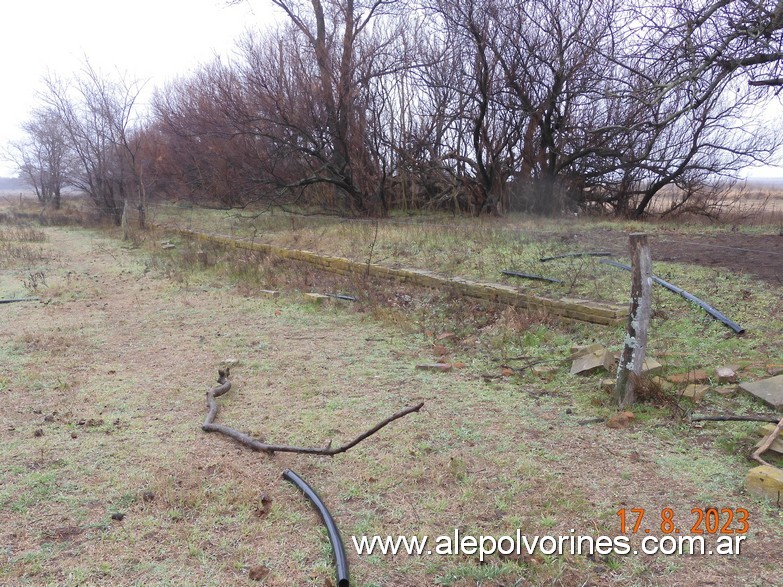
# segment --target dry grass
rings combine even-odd
[[[347,257],[358,262],[371,262],[433,270],[444,274],[512,284],[536,294],[551,297],[571,296],[611,302],[624,302],[627,295],[627,276],[591,257],[571,257],[541,264],[540,258],[578,251],[608,251],[621,258],[627,254],[627,238],[621,232],[644,231],[650,233],[653,246],[673,237],[686,240],[689,235],[726,237],[728,233],[778,235],[781,224],[765,213],[779,194],[758,205],[755,192],[735,202],[731,199],[707,206],[724,216],[725,222],[712,222],[700,213],[652,223],[620,222],[603,218],[533,218],[511,215],[503,219],[452,217],[444,215],[420,216],[397,216],[379,221],[341,219],[332,217],[285,214],[275,210],[251,211],[225,211],[190,209],[173,206],[158,206],[149,212],[153,221],[207,232],[238,236],[276,245]],[[699,284],[681,267],[658,263],[656,258],[656,271],[668,272],[672,280],[682,287],[700,289]],[[562,283],[523,280],[500,275],[505,268],[555,279]],[[770,220],[768,224],[759,224],[753,219]]]
[[[325,587],[333,576],[329,546],[312,507],[279,474],[288,466],[303,476],[328,503],[349,549],[353,585],[364,586],[637,585],[772,584],[778,579],[778,545],[783,533],[779,510],[744,494],[740,484],[749,465],[740,452],[723,450],[714,441],[725,437],[720,428],[692,429],[670,421],[662,410],[640,407],[635,427],[618,431],[577,422],[613,411],[594,378],[575,379],[559,361],[573,342],[621,340],[619,330],[556,323],[543,316],[450,298],[433,292],[328,278],[272,259],[234,257],[221,250],[193,250],[181,243],[172,251],[159,251],[159,239],[149,241],[150,251],[134,250],[96,232],[47,228],[46,252],[62,251],[62,256],[46,263],[42,304],[10,304],[0,327],[0,398],[5,406],[0,419],[0,585],[257,585]],[[351,535],[465,533],[503,535],[521,528],[524,534],[616,534],[619,507],[672,508],[682,516],[706,503],[750,509],[752,523],[746,549],[741,557],[631,557],[589,560],[585,557],[545,556],[479,562],[476,557],[361,556],[351,551]],[[266,457],[199,430],[205,409],[202,396],[227,358],[236,359],[233,390],[222,399],[218,420],[268,441],[315,445],[347,439],[403,406],[424,400],[425,410],[397,422],[344,455],[330,459],[293,455]],[[361,299],[355,304],[304,304],[295,290],[351,290]],[[527,372],[501,377],[500,364],[522,365],[538,358],[560,367],[547,382]],[[431,374],[414,367],[443,353],[466,368]],[[745,341],[727,340],[706,348],[722,357],[763,341],[751,334]],[[668,332],[671,338],[718,340],[722,332],[700,322],[692,331]],[[754,409],[748,401],[719,397],[716,408]],[[284,290],[278,299],[256,297],[261,286]],[[249,569],[262,566],[270,571],[262,581],[250,580]],[[771,300],[759,295],[749,315]]]
[[[660,214],[665,218],[673,218],[680,222],[685,221],[734,226],[761,226],[765,225],[772,226],[783,224],[783,191],[779,184],[766,184],[762,181],[751,181],[746,184],[742,184],[714,193],[694,196],[684,203],[677,201],[676,197],[665,194],[653,203],[650,211],[655,214]]]

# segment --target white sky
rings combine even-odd
[[[98,70],[108,74],[126,73],[131,80],[149,80],[144,90],[162,86],[166,80],[184,74],[211,60],[215,54],[227,55],[232,52],[235,41],[248,29],[264,28],[278,16],[264,0],[243,1],[229,6],[227,0],[133,0],[122,2],[107,0],[4,0],[0,9],[0,152],[11,141],[21,138],[20,125],[27,119],[36,99],[36,93],[43,88],[42,80],[50,70],[64,77],[81,67],[86,56]],[[0,176],[14,176],[14,168],[0,156]]]
[[[133,0],[122,2],[107,0],[4,0],[0,12],[0,176],[15,175],[14,166],[3,159],[2,151],[10,141],[21,139],[20,125],[27,119],[36,101],[36,92],[43,89],[42,79],[51,71],[65,77],[83,66],[85,55],[99,71],[108,74],[118,72],[127,74],[128,79],[147,80],[146,93],[178,75],[184,75],[212,59],[215,54],[230,55],[236,41],[247,29],[263,29],[280,17],[266,0],[245,0],[230,6],[227,0]],[[756,177],[783,177],[783,168],[752,168],[747,174]]]

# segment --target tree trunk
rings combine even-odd
[[[139,230],[146,230],[146,201],[147,203],[146,191],[140,175],[139,177],[139,203],[137,208],[139,215],[138,220]]]
[[[129,207],[127,199],[125,199],[123,206],[121,219],[121,223],[123,234],[123,240],[129,240],[129,221],[128,217]]]

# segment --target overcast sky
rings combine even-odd
[[[64,76],[80,68],[86,56],[97,69],[108,74],[116,72],[127,73],[130,79],[149,80],[147,88],[163,85],[167,79],[183,74],[212,59],[215,54],[227,55],[233,50],[234,42],[246,30],[264,28],[278,16],[264,0],[243,1],[230,6],[226,0],[132,0],[124,2],[105,0],[4,0],[0,9],[0,149],[21,136],[20,125],[28,117],[37,92],[43,88],[42,79],[51,71]],[[0,176],[10,176],[15,172],[12,165],[0,159]]]
[[[0,12],[0,150],[21,136],[20,126],[27,118],[36,101],[36,93],[43,88],[42,80],[50,71],[65,77],[81,67],[86,56],[95,68],[107,74],[118,72],[127,74],[129,79],[148,80],[146,97],[152,88],[162,86],[168,79],[188,73],[217,54],[227,55],[232,52],[235,41],[248,29],[263,29],[279,17],[267,0],[243,0],[230,6],[227,0],[131,0],[124,2],[105,0],[4,0]],[[758,176],[783,176],[783,170],[766,168],[749,172]],[[14,166],[0,158],[0,176],[15,175]]]

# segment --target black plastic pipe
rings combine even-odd
[[[328,296],[333,298],[342,300],[355,302],[357,299],[353,296],[342,294],[325,294]]]
[[[297,486],[312,503],[316,508],[326,527],[333,550],[337,575],[337,587],[349,587],[348,563],[342,540],[336,525],[328,510],[316,492],[302,479],[295,473],[287,468],[283,473],[283,478]]]
[[[30,297],[32,298],[18,298],[4,299],[0,299],[0,304],[3,304],[19,302],[26,302],[39,301],[39,298],[35,297]]]
[[[529,274],[525,273],[508,270],[504,270],[500,272],[504,275],[521,278],[535,280],[544,281],[554,283],[562,283],[562,281],[542,276]]]
[[[553,260],[568,258],[589,256],[594,257],[607,257],[612,255],[612,252],[601,251],[599,252],[578,252],[562,254],[548,257],[543,257],[538,260],[541,262],[547,262]]]
[[[707,313],[714,318],[718,320],[738,334],[743,334],[745,329],[705,302],[679,287],[655,276],[652,277],[654,282],[678,294],[701,307]],[[612,260],[602,260],[601,263],[620,268],[628,271],[632,271],[632,267]]]

